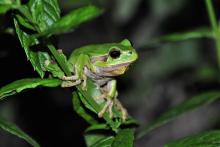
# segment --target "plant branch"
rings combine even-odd
[[[210,21],[212,27],[212,31],[214,35],[215,39],[217,54],[218,65],[220,69],[220,32],[219,30],[217,21],[216,16],[214,12],[213,3],[212,5],[212,0],[206,0],[206,5]]]

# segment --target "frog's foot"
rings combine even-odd
[[[45,60],[44,65],[47,67],[51,64],[52,60],[47,60],[49,59]]]
[[[113,106],[115,106],[117,110],[118,109],[121,113],[121,117],[123,122],[125,122],[127,120],[128,116],[127,110],[123,107],[121,103],[116,97],[117,95],[112,99],[108,97],[106,93],[104,93],[100,95],[96,97],[95,96],[95,100],[99,100],[104,99],[106,100],[106,102],[104,106],[100,112],[98,114],[99,117],[103,117],[103,116],[106,111],[108,111],[110,119],[111,117],[111,120],[114,116],[112,109],[113,109]]]
[[[128,116],[127,110],[123,107],[120,101],[116,98],[114,99],[116,107],[121,111],[122,115],[122,120],[125,122],[127,120]]]
[[[102,94],[93,98],[96,100],[101,100],[105,99],[107,95],[106,94]]]
[[[108,99],[106,103],[102,109],[98,114],[98,117],[101,117],[99,118],[103,117],[104,113],[108,110],[109,114],[109,117],[112,118],[113,116],[112,108],[113,106],[113,101],[110,99]]]
[[[62,54],[63,52],[63,50],[61,49],[57,49],[58,53]]]
[[[114,104],[112,100],[111,103],[110,102],[108,110],[109,112],[109,116],[111,120],[113,117],[113,111],[112,113],[113,104]]]
[[[78,80],[74,81],[64,81],[61,83],[61,87],[72,87],[80,84],[81,82],[81,80]]]
[[[81,84],[82,82],[83,81],[79,80],[78,75],[74,75],[70,76],[64,76],[59,79],[63,80],[62,85],[61,83],[61,87],[71,87]]]

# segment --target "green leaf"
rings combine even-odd
[[[37,52],[37,54],[39,62],[40,65],[42,70],[46,71],[45,64],[46,61],[50,60],[50,55],[46,52],[39,52],[41,51]]]
[[[92,124],[90,125],[96,124],[98,123],[96,119],[92,118],[94,117],[90,115],[92,114],[89,114],[85,108],[84,108],[82,103],[81,102],[79,98],[79,94],[78,96],[77,92],[73,92],[73,99],[72,97],[73,106],[74,110],[83,118],[90,124]]]
[[[33,44],[38,44],[38,40],[34,37],[29,35],[20,29],[20,28],[17,21],[14,18],[15,29],[16,27],[16,32],[20,41],[21,45],[24,48],[28,61],[29,59],[34,69],[35,70],[36,70],[41,77],[42,78],[44,77],[45,73],[41,65],[42,60],[41,62],[39,56],[40,53],[34,52],[30,50],[30,46],[35,45]]]
[[[29,49],[30,51],[29,47],[33,45],[38,44],[38,40],[34,37],[28,34],[21,30],[18,23],[16,19],[14,19],[15,29],[16,27],[16,32],[19,38],[20,42],[22,46],[23,47],[24,47],[26,55],[27,55],[28,59],[30,59],[29,56]]]
[[[2,100],[6,97],[10,95],[17,94],[15,93],[20,93],[22,91],[26,89],[35,88],[39,86],[50,87],[56,87],[60,85],[61,84],[61,80],[57,79],[47,79],[33,78],[29,78],[31,79],[26,79],[18,80],[7,85],[0,88],[0,100]]]
[[[66,56],[62,53],[58,52],[55,47],[51,44],[49,44],[48,47],[51,52],[53,56],[56,60],[59,65],[65,73],[67,76],[71,76],[72,75],[70,70],[68,69],[72,69],[71,66],[67,61],[67,60]]]
[[[111,145],[114,139],[111,135],[110,137],[107,137],[100,140],[91,146],[89,147],[111,147]]]
[[[215,101],[220,98],[220,92],[207,92],[202,94],[201,94],[197,96],[192,97],[191,99],[187,100],[184,102],[180,104],[164,113],[158,118],[143,129],[142,130],[142,131],[138,133],[137,138],[140,138],[147,134],[151,131],[173,120],[179,116],[183,114],[199,107],[205,105],[209,104]]]
[[[124,130],[120,130],[116,136],[113,142],[111,147],[133,147],[134,137],[134,130],[130,129],[122,129]]]
[[[11,0],[1,0],[0,3],[0,14],[6,13],[7,11],[11,9],[16,8],[20,5],[19,1]]]
[[[32,18],[32,22],[34,22],[38,27],[38,31],[42,32],[48,29],[49,25],[50,26],[57,21],[60,17],[60,11],[59,6],[57,0],[30,0],[28,4],[29,11],[31,12]]]
[[[86,143],[87,147],[111,147],[111,145],[114,139],[114,136],[110,135],[107,134],[109,133],[104,132],[106,133],[88,133],[84,136]]]
[[[105,104],[105,100],[104,102],[101,98],[101,100],[95,100],[94,98],[100,95],[101,95],[100,89],[98,89],[94,83],[93,83],[91,79],[87,79],[87,90],[82,90],[81,86],[77,86],[77,89],[80,96],[80,99],[86,108],[87,108],[93,112],[95,112],[97,115],[99,111],[100,112]],[[110,118],[108,113],[106,112],[104,113],[103,118],[110,126],[112,129],[113,130],[117,132],[117,130],[119,127],[123,122],[121,118],[121,112],[120,114],[119,110],[115,110],[115,106],[113,106],[113,116],[117,118],[113,119]]]
[[[31,145],[34,147],[40,147],[40,145],[33,139],[19,128],[14,124],[5,120],[1,118],[0,119],[0,128],[20,138],[25,140],[26,141]]]
[[[183,138],[184,139],[180,139],[172,143],[170,143],[164,146],[167,147],[219,147],[220,145],[220,131],[218,130],[215,131],[212,131],[198,134]]]
[[[209,28],[201,28],[191,31],[179,33],[176,33],[168,35],[163,36],[158,40],[163,41],[168,41],[172,42],[181,41],[192,39],[205,38],[212,38],[214,37],[213,34]]]
[[[32,23],[26,18],[22,16],[17,14],[16,17],[17,20],[19,24],[25,27],[34,31],[36,30],[36,29]]]
[[[5,4],[5,5],[0,4],[0,14],[6,13],[7,11],[11,9],[12,5]]]
[[[42,65],[43,59],[39,57],[41,57],[41,53],[43,52],[37,52],[29,51],[29,53],[30,61],[35,70],[37,71],[41,78],[43,78],[45,74],[45,73],[44,69]]]
[[[106,134],[102,133],[88,133],[84,135],[84,137],[86,144],[87,147],[91,147],[93,145],[97,142],[107,137],[110,137]],[[112,137],[114,136],[109,136]]]
[[[12,4],[12,0],[1,0],[0,3],[0,5],[7,4]]]
[[[110,129],[107,124],[93,124],[93,125],[88,127],[85,131],[86,132],[94,131],[97,130],[106,130]]]
[[[102,13],[102,10],[94,6],[90,5],[90,6],[83,7],[72,11],[65,16],[60,19],[56,22],[50,27],[46,30],[40,34],[40,36],[56,34],[62,33],[70,31],[70,30],[75,28],[79,25],[92,19],[98,16]]]
[[[58,65],[59,64],[54,63],[56,62],[52,60],[50,58],[48,61],[47,59],[45,63],[44,61],[44,67],[46,71],[47,71],[54,77],[60,78],[64,76],[65,74],[64,73]],[[63,81],[66,82],[68,81]]]
[[[219,70],[215,67],[208,66],[205,66],[198,68],[195,73],[195,75],[193,79],[197,81],[199,80],[202,81],[200,80],[207,81],[214,81],[218,80],[219,72]]]
[[[20,11],[20,16],[31,26],[35,28],[34,30],[37,31],[38,29],[38,25],[34,21],[32,17],[32,15],[30,11],[28,5],[27,7],[27,3],[26,5],[21,5],[18,9],[19,13]],[[20,24],[23,25],[24,27],[24,24]],[[18,20],[19,22],[19,19]]]
[[[147,46],[158,45],[159,43],[168,42],[175,42],[188,40],[193,39],[209,38],[213,39],[214,37],[212,32],[210,28],[206,28],[202,27],[204,28],[200,28],[193,30],[184,32],[180,32],[166,35],[159,37],[158,38],[151,41],[147,44]]]
[[[216,47],[217,57],[218,62],[218,66],[220,69],[220,34],[219,25],[218,27],[219,23],[218,20],[216,16],[212,0],[205,0],[207,10],[209,17],[210,22],[212,27],[212,31],[210,31],[214,34],[214,38]]]

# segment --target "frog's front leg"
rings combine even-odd
[[[81,80],[77,80],[75,81],[64,81],[61,83],[61,87],[71,87],[76,86],[80,84],[81,84]]]
[[[82,83],[82,90],[86,90],[87,77],[86,76],[84,73],[84,70],[85,66],[91,67],[89,66],[91,66],[89,57],[87,55],[81,54],[81,56],[80,54],[78,58],[77,56],[77,59],[73,66],[73,70],[75,75],[69,76],[64,76],[60,79],[64,80],[63,84],[61,85],[64,87],[70,87],[78,85]]]
[[[90,61],[90,59],[88,55],[82,54],[78,57],[78,58],[75,64],[75,72],[77,76],[78,74],[80,80],[81,79],[82,81],[82,90],[87,90],[87,77],[84,72],[85,68],[88,67],[86,68],[92,69],[93,67]]]
[[[107,101],[104,106],[98,114],[98,117],[101,117],[99,118],[103,117],[104,114],[108,109],[109,113],[109,117],[112,118],[113,116],[112,110],[113,102],[112,100],[108,99],[107,100]],[[111,106],[111,107],[110,108],[110,106]]]
[[[121,111],[122,115],[122,120],[125,121],[127,119],[128,115],[126,108],[123,107],[120,101],[116,98],[114,99],[114,103],[119,110]]]
[[[81,82],[81,80],[80,80],[78,75],[76,73],[75,75],[69,76],[65,76],[65,75],[60,78],[62,81],[63,79],[63,81],[61,85],[61,87],[72,87],[80,84]]]
[[[66,76],[65,75],[59,79],[62,79],[60,80],[69,81],[74,81],[79,79],[78,75]]]

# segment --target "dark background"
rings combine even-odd
[[[181,0],[71,0],[60,1],[63,15],[78,7],[92,3],[105,8],[105,13],[96,19],[82,25],[71,33],[57,36],[58,47],[62,49],[68,56],[72,50],[86,44],[110,42],[119,42],[125,38],[130,39],[139,54],[139,59],[135,64],[131,66],[127,73],[118,79],[119,98],[132,116],[138,120],[141,124],[137,130],[139,131],[146,125],[157,117],[169,108],[178,104],[196,94],[210,90],[215,90],[220,88],[214,72],[203,74],[206,69],[217,69],[216,53],[213,41],[206,39],[189,40],[177,42],[159,44],[156,46],[147,46],[155,38],[167,34],[186,31],[209,26],[209,21],[204,1],[202,0],[191,1]],[[87,126],[83,119],[78,116],[73,110],[71,102],[71,93],[73,89],[69,88],[64,89],[58,88],[39,88],[15,95],[0,103],[0,116],[12,121],[40,143],[42,147],[81,146],[85,146],[83,138],[83,131]],[[203,107],[187,114],[168,124],[154,131],[147,136],[135,142],[135,146],[140,147],[146,146],[153,147],[158,147],[173,140],[195,133],[207,130],[219,128],[219,102]],[[6,33],[5,29],[13,26],[10,14],[0,16],[0,64],[1,70],[0,87],[15,80],[30,77],[38,77],[37,73],[33,71],[31,64],[27,60],[25,54],[16,36]],[[0,131],[0,147],[26,147],[30,146],[22,140],[1,130]],[[220,1],[214,0],[217,16],[220,11]]]

